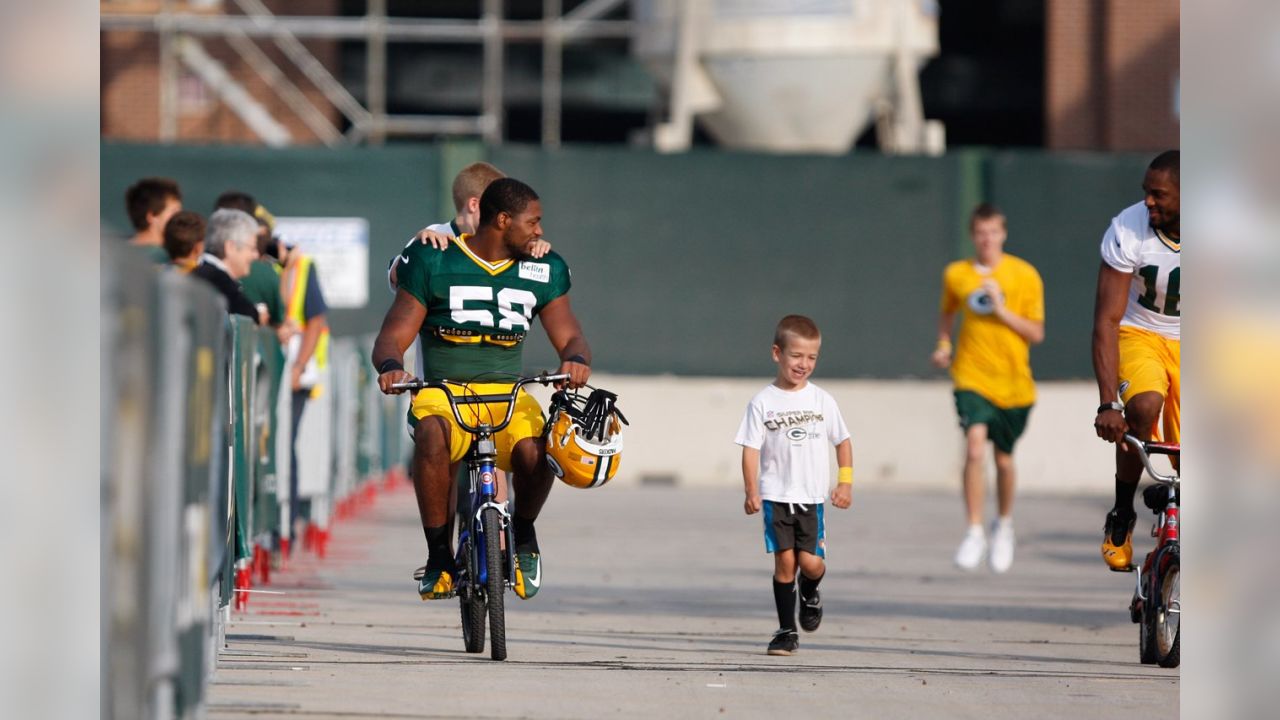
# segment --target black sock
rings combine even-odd
[[[1113,509],[1118,516],[1122,519],[1126,519],[1135,517],[1135,513],[1133,507],[1133,502],[1138,484],[1137,479],[1131,483],[1121,481],[1117,475],[1115,486],[1115,503]]]
[[[516,552],[538,552],[538,545],[534,525],[534,521],[525,519],[518,516],[513,516],[512,521],[512,525]]]
[[[794,582],[783,583],[773,579],[773,589],[779,620],[780,628],[786,629],[796,631],[796,595]]]
[[[438,569],[453,570],[454,561],[450,547],[450,541],[448,524],[443,526],[424,528],[428,547],[428,554],[427,568],[433,570]]]
[[[812,598],[819,584],[825,576],[825,568],[823,574],[814,579],[810,579],[801,572],[798,577],[799,589],[800,596],[802,600]]]
[[[1136,515],[1133,508],[1133,501],[1138,483],[1135,480],[1133,484],[1122,482],[1117,475],[1115,490],[1115,504],[1113,508],[1117,521],[1112,528],[1110,539],[1112,543],[1117,546],[1123,544],[1128,533],[1129,523],[1135,519]]]

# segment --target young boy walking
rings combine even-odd
[[[771,355],[778,368],[777,377],[750,401],[735,440],[743,448],[742,463],[745,493],[744,509],[748,515],[763,511],[765,549],[774,555],[773,591],[780,625],[768,646],[769,655],[790,655],[798,650],[796,582],[799,578],[799,626],[809,633],[819,628],[823,612],[818,586],[825,574],[824,503],[829,487],[830,445],[837,447],[838,483],[830,498],[834,506],[843,510],[851,505],[852,451],[849,433],[833,397],[807,380],[816,366],[821,343],[820,331],[810,318],[789,314],[777,324]]]

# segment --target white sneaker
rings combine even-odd
[[[1015,535],[1011,518],[1001,518],[993,524],[989,561],[991,569],[996,573],[1004,573],[1011,567],[1015,546]]]
[[[981,562],[987,550],[987,541],[981,525],[971,525],[957,550],[954,561],[959,568],[969,571],[975,570]]]

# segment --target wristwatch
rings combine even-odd
[[[1112,402],[1103,404],[1099,406],[1096,412],[1099,414],[1107,410],[1115,410],[1123,413],[1125,405],[1118,401],[1112,401]]]

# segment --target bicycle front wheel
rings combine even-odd
[[[1156,651],[1156,660],[1161,667],[1172,668],[1180,664],[1180,564],[1179,555],[1174,551],[1159,573],[1158,593],[1153,608],[1153,626]]]
[[[506,645],[504,605],[505,578],[501,540],[503,531],[500,513],[497,508],[489,507],[482,511],[482,522],[484,531],[487,566],[487,580],[486,589],[489,623],[491,658],[495,660],[505,660],[507,656]]]

